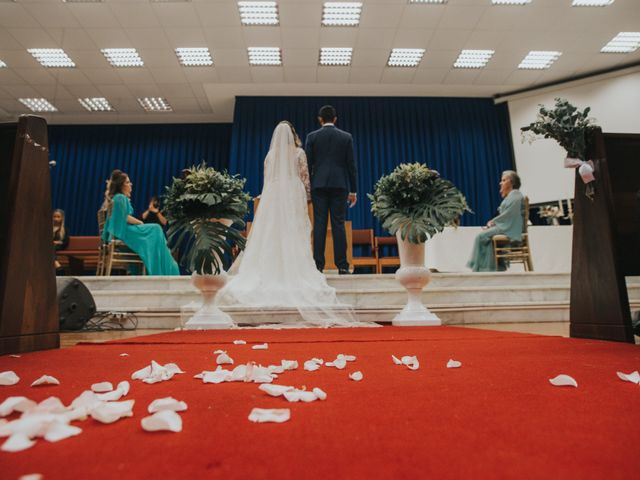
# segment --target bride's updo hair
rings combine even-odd
[[[279,123],[284,124],[285,124],[289,126],[293,135],[294,139],[295,145],[300,148],[302,147],[302,143],[300,138],[297,133],[293,125],[288,121],[285,120]]]

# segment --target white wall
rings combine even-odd
[[[517,172],[521,175],[523,193],[529,196],[531,203],[536,203],[574,197],[574,170],[563,168],[564,151],[554,140],[540,139],[531,144],[521,142],[520,128],[534,121],[540,104],[550,107],[554,105],[554,98],[559,97],[565,98],[581,109],[588,106],[592,107],[591,114],[604,132],[617,133],[640,133],[640,71],[579,85],[568,86],[542,92],[534,92],[525,98],[521,97],[509,101],[510,117]]]

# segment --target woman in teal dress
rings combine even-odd
[[[145,224],[133,216],[133,209],[130,202],[130,197],[132,189],[132,184],[127,174],[119,170],[113,170],[107,191],[107,196],[110,213],[107,218],[102,235],[103,241],[107,242],[114,238],[121,240],[132,250],[139,255],[143,262],[149,275],[179,275],[179,269],[167,246],[164,232],[159,224]]]
[[[500,184],[500,194],[503,200],[498,209],[499,215],[488,222],[485,230],[476,237],[471,257],[467,265],[473,272],[483,272],[501,270],[505,270],[506,265],[496,265],[493,248],[492,237],[498,234],[506,235],[512,241],[522,241],[523,217],[522,212],[523,196],[519,189],[521,185],[520,179],[515,171],[509,170],[502,173]]]

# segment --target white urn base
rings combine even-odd
[[[201,307],[184,325],[184,330],[198,330],[227,329],[234,328],[235,325],[231,317],[215,305],[215,297],[218,291],[226,284],[227,278],[227,274],[223,272],[217,275],[204,275],[192,274],[192,284],[201,291],[203,298],[203,303]]]

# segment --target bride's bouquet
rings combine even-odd
[[[464,195],[449,181],[440,177],[439,173],[419,163],[400,165],[390,174],[380,178],[375,186],[374,194],[368,196],[372,204],[372,212],[381,222],[383,227],[394,235],[400,230],[403,241],[407,239],[412,243],[422,243],[454,222],[466,211],[470,211]]]
[[[246,180],[237,176],[216,170],[203,164],[184,170],[181,178],[173,178],[172,184],[166,188],[163,211],[169,222],[167,235],[169,244],[180,252],[181,264],[190,271],[200,274],[217,274],[230,265],[234,243],[242,251],[246,242],[238,229],[245,227],[244,218],[248,209],[249,194],[243,191]]]

